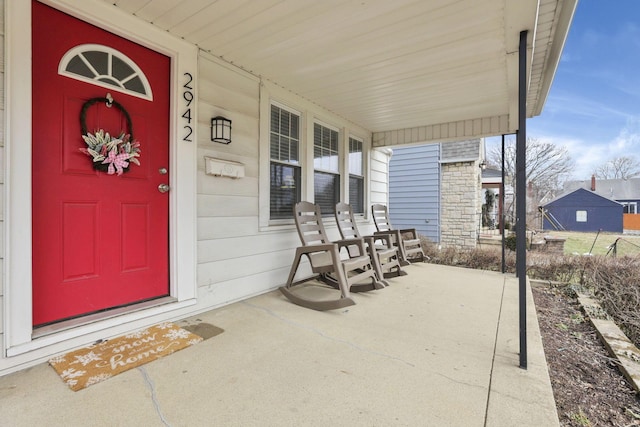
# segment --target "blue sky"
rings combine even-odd
[[[640,1],[636,0],[579,0],[578,5],[554,82],[541,115],[527,121],[527,136],[553,142],[557,145],[567,147],[576,165],[573,179],[588,179],[595,168],[609,159],[621,156],[632,156],[640,162]]]

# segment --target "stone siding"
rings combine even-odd
[[[477,237],[481,206],[482,202],[480,196],[480,169],[476,160],[472,162],[459,162],[442,164],[441,195],[441,245],[446,246],[452,246],[460,248],[475,248],[477,243]]]

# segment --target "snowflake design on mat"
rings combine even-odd
[[[146,335],[149,335],[150,333],[146,328],[145,330],[137,331],[130,334],[125,335],[126,338],[130,339],[141,338]]]
[[[189,332],[183,329],[170,329],[167,333],[163,335],[165,337],[171,340],[183,339],[189,337]]]
[[[61,363],[66,362],[66,359],[63,354],[62,356],[57,356],[50,359],[49,362],[51,365],[55,365]]]
[[[78,355],[74,356],[76,359],[76,363],[79,362],[84,366],[85,366],[94,361],[97,361],[102,360],[101,355],[102,354],[97,354],[92,351],[83,355]]]
[[[65,370],[59,375],[68,382],[70,379],[78,377],[85,375],[86,371],[82,370],[77,370],[73,368],[70,368]]]
[[[68,385],[68,386],[73,387],[77,385],[78,384],[78,380],[73,379],[69,379],[64,382]]]
[[[195,338],[188,341],[189,346],[190,345],[194,345],[197,344],[202,341],[202,338]]]
[[[159,324],[157,327],[162,330],[169,329],[173,328],[175,326],[171,323],[169,322],[166,322]]]
[[[89,377],[86,383],[86,387],[103,381],[107,379],[112,377],[113,375],[105,373],[101,374]]]

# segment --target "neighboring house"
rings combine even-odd
[[[619,215],[617,209],[609,211],[610,216],[615,212],[615,217],[611,218],[611,224],[602,230],[612,229],[610,231],[622,232],[622,230],[632,231],[636,231],[640,230],[640,211],[638,207],[640,204],[640,178],[622,179],[597,179],[594,175],[590,180],[574,181],[567,182],[564,187],[565,191],[565,195],[576,189],[585,189],[608,200],[616,202],[622,206],[622,211]],[[596,231],[600,228],[592,223],[591,231]],[[545,227],[552,225],[547,221]],[[622,226],[618,225],[622,220]],[[554,202],[549,202],[546,206]]]
[[[299,240],[292,218],[292,204],[305,199],[322,205],[331,239],[339,236],[330,213],[337,200],[354,205],[363,234],[375,229],[368,213],[372,203],[388,203],[388,147],[441,141],[443,155],[448,142],[514,133],[522,119],[539,115],[549,92],[576,5],[575,0],[465,0],[448,2],[322,1],[252,2],[250,7],[238,7],[235,1],[0,0],[1,71],[0,91],[2,111],[0,141],[2,249],[0,255],[0,375],[30,366],[76,347],[166,321],[183,318],[276,289],[286,281]],[[131,133],[141,144],[140,165],[128,165],[123,153],[95,151],[98,163],[80,151],[84,125],[87,132]],[[518,110],[519,56],[526,76],[526,111]],[[476,175],[478,168],[468,161],[441,164],[442,169]],[[122,176],[102,171],[102,155]],[[463,200],[470,216],[477,213],[477,201]],[[452,217],[468,214],[465,208],[453,205]]]
[[[593,175],[591,180],[577,181],[570,181],[565,186],[565,191],[568,191],[579,188],[584,188],[589,190],[604,197],[621,203],[624,207],[624,214],[639,214],[640,198],[640,178],[620,179],[598,179]]]
[[[599,194],[583,188],[579,188],[561,196],[541,207],[543,215],[543,230],[561,230],[587,232],[593,232],[602,231],[623,233],[623,205]]]
[[[453,246],[465,248],[475,248],[478,237],[481,211],[484,201],[481,189],[481,174],[482,170],[479,166],[484,157],[484,142],[480,139],[471,140],[394,149],[389,168],[389,201],[391,222],[398,228],[414,228],[432,240],[445,246]]]

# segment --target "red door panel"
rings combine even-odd
[[[62,203],[62,225],[61,229],[62,245],[62,260],[63,264],[62,275],[62,280],[66,282],[91,277],[98,277],[99,267],[99,249],[97,245],[97,237],[93,233],[97,228],[99,207],[97,202],[87,202],[83,203]],[[79,240],[77,236],[84,236]]]
[[[169,182],[169,174],[160,174],[160,168],[169,169],[169,128],[168,124],[170,63],[169,58],[33,0],[33,130],[32,150],[33,262],[33,325],[41,325],[167,295],[169,291],[168,226],[168,194],[158,192],[158,185]],[[80,112],[87,99],[106,97],[107,92],[130,113],[134,138],[141,142],[140,166],[131,164],[128,172],[118,176],[93,170],[91,158],[79,151],[86,146],[81,136]],[[153,92],[152,101],[58,74],[58,64],[65,53],[76,46],[89,43],[111,47],[133,60],[145,74]],[[101,102],[88,107],[86,119],[88,133],[101,129],[115,135],[128,129],[126,117],[120,110]]]

